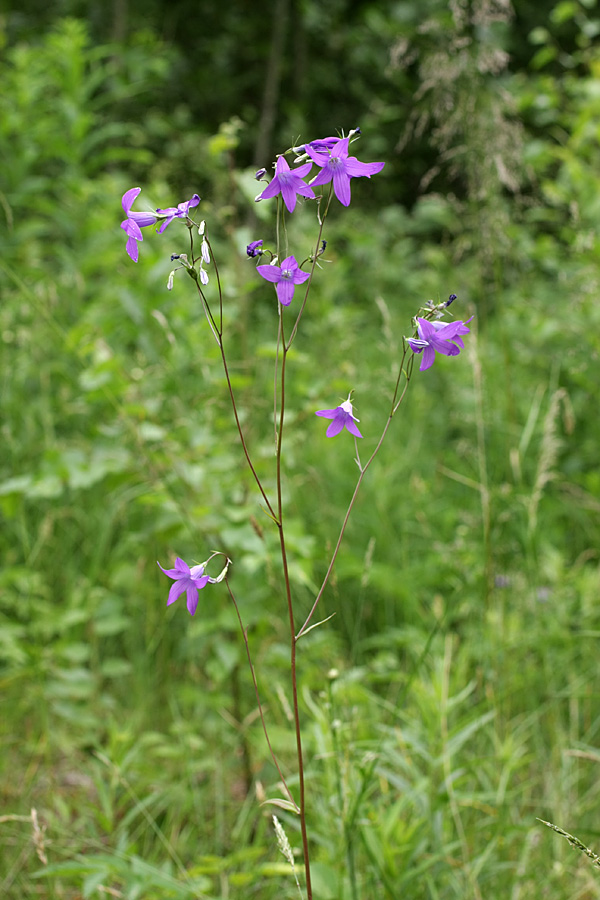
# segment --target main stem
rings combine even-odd
[[[281,392],[279,422],[276,451],[277,509],[277,524],[279,536],[290,628],[290,661],[296,743],[299,785],[299,811],[305,870],[307,900],[312,900],[312,890],[308,841],[306,822],[304,771],[296,669],[296,646],[295,625],[283,522],[283,507],[281,473],[282,440],[285,404],[285,376],[287,352],[282,325],[282,341],[283,349],[281,365]]]

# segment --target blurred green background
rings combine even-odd
[[[228,552],[276,750],[295,785],[285,611],[275,538],[242,465],[218,355],[192,286],[182,277],[166,292],[171,253],[185,251],[175,224],[161,238],[146,229],[137,266],[125,254],[120,196],[134,184],[144,189],[136,208],[167,206],[199,192],[224,285],[227,349],[250,445],[267,486],[272,486],[272,369],[276,336],[272,289],[256,276],[244,250],[250,239],[273,240],[272,204],[254,204],[253,171],[292,144],[360,126],[359,159],[387,162],[381,176],[355,181],[350,209],[335,204],[324,229],[329,249],[292,354],[285,473],[292,576],[299,616],[310,608],[356,476],[348,434],[329,442],[313,410],[334,405],[354,387],[365,455],[383,427],[403,336],[420,304],[456,293],[455,316],[475,319],[464,353],[416,376],[382,451],[366,480],[321,611],[337,616],[299,645],[315,896],[322,900],[600,897],[600,878],[590,862],[535,820],[548,818],[600,850],[598,648],[600,633],[598,417],[600,154],[600,11],[595,0],[427,0],[212,2],[29,0],[0,12],[0,284],[1,400],[0,507],[0,896],[14,900],[297,897],[293,878],[275,843],[265,796],[278,796],[277,774],[266,752],[236,620],[223,587],[204,593],[194,620],[181,602],[166,610],[169,583],[155,564],[203,560],[214,547]],[[309,204],[289,222],[299,259],[315,241]],[[296,820],[280,813],[293,847],[300,847]]]

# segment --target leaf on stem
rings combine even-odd
[[[300,637],[309,633],[309,632],[332,619],[336,614],[334,611],[329,617],[314,624],[305,629],[301,630],[296,638],[297,641]]]
[[[269,799],[262,802],[260,806],[270,805],[274,805],[286,810],[297,814],[301,813],[299,807],[292,801],[279,798],[275,798],[273,799]]]

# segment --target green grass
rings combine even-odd
[[[367,217],[357,205],[327,223],[331,265],[323,266],[290,362],[291,380],[284,466],[292,579],[299,610],[308,612],[357,475],[347,434],[328,442],[314,413],[354,387],[366,454],[384,422],[398,348],[420,303],[459,292],[460,317],[477,314],[465,353],[415,377],[381,454],[368,474],[320,614],[336,617],[300,642],[300,685],[307,756],[309,821],[318,900],[596,897],[600,888],[594,866],[537,821],[550,820],[598,851],[598,638],[600,634],[596,385],[598,356],[597,237],[579,241],[569,218],[552,234],[516,218],[492,267],[468,227],[439,243],[424,203],[409,214],[393,206]],[[276,543],[237,445],[216,350],[192,290],[183,278],[165,291],[173,240],[147,235],[136,267],[125,257],[118,200],[131,181],[106,156],[62,158],[63,131],[27,129],[42,95],[32,91],[29,108],[12,102],[21,149],[3,137],[5,209],[0,315],[2,399],[0,630],[0,893],[11,900],[122,896],[132,899],[298,897],[291,871],[278,851],[265,799],[281,795],[265,745],[235,616],[224,590],[212,589],[192,621],[181,607],[165,608],[168,585],[156,565],[179,555],[199,562],[214,547],[228,552],[274,745],[295,788],[286,629]],[[225,314],[234,382],[253,452],[268,488],[273,482],[271,371],[275,335],[271,299],[242,256],[248,233],[207,197],[206,214],[226,289]],[[68,51],[83,58],[59,93],[80,141],[90,140],[103,115],[86,101],[86,47],[71,37]],[[63,51],[55,38],[47,50],[2,71],[5,107],[19,84],[39,86],[60,68]],[[149,196],[168,202],[159,161],[145,157]],[[312,240],[312,222],[304,211],[294,223],[298,242]],[[301,847],[296,820],[277,809],[294,849]],[[436,198],[439,215],[450,216],[451,204]],[[208,159],[218,182],[224,162]],[[589,190],[588,170],[574,186]]]

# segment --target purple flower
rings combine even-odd
[[[125,231],[128,237],[126,248],[127,253],[134,262],[138,261],[138,242],[143,241],[143,236],[140,228],[155,224],[157,222],[157,218],[155,214],[148,212],[137,212],[131,211],[131,206],[141,190],[140,186],[128,190],[122,197],[122,206],[127,218],[122,222],[120,227]]]
[[[185,591],[187,595],[187,606],[189,613],[193,616],[196,611],[198,603],[198,591],[204,588],[209,582],[209,577],[204,574],[204,565],[197,565],[190,568],[184,560],[178,557],[176,560],[174,569],[167,570],[157,563],[163,572],[174,580],[169,592],[167,605],[172,604]]]
[[[162,234],[168,225],[172,222],[175,217],[180,218],[188,218],[190,208],[197,207],[201,199],[198,194],[194,194],[189,200],[181,203],[176,207],[161,209],[156,210],[158,216],[162,218],[166,217],[158,229],[158,233]]]
[[[348,206],[351,200],[350,185],[350,179],[354,177],[370,176],[379,172],[383,169],[385,163],[381,162],[369,163],[363,163],[348,155],[349,138],[344,138],[337,141],[329,153],[314,150],[310,144],[305,145],[306,152],[322,169],[311,182],[312,186],[322,185],[328,183],[333,179],[334,190],[337,198],[344,206]]]
[[[288,306],[292,300],[295,288],[295,285],[305,282],[311,275],[300,270],[294,256],[290,256],[283,260],[281,267],[274,265],[260,265],[256,267],[256,271],[266,280],[276,284],[277,297],[280,303],[284,306]]]
[[[433,366],[436,352],[446,355],[458,355],[461,349],[465,349],[461,335],[467,334],[470,330],[466,326],[467,322],[459,321],[444,323],[440,321],[431,322],[418,316],[417,320],[418,328],[418,338],[406,338],[407,342],[415,354],[423,352],[423,356],[420,367],[421,372]]]
[[[312,162],[307,163],[292,170],[283,156],[279,156],[276,164],[275,175],[270,183],[257,198],[257,200],[272,198],[281,192],[285,204],[290,214],[294,211],[298,194],[314,199],[314,192],[302,179],[312,169]]]
[[[359,438],[363,438],[355,423],[359,421],[353,412],[353,407],[349,395],[348,399],[339,406],[334,409],[316,411],[315,415],[333,420],[326,430],[326,437],[332,437],[337,435],[342,431],[344,427],[352,434]]]
[[[263,240],[257,240],[250,242],[247,246],[246,250],[248,258],[254,258],[258,256],[262,255],[262,248]]]

